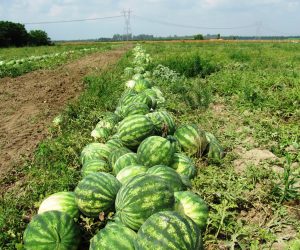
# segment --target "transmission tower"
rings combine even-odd
[[[130,20],[132,11],[129,9],[130,10],[125,11],[127,10],[123,10],[122,13],[124,16],[125,26],[124,28],[126,36],[126,39],[128,42],[131,31],[131,27]]]

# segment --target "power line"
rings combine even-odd
[[[179,27],[184,28],[201,29],[208,29],[221,30],[219,29],[227,30],[238,29],[242,29],[256,27],[256,24],[247,25],[243,26],[227,27],[214,27],[198,26],[181,24],[169,22],[164,21],[160,20],[153,19],[142,17],[137,15],[133,15],[133,16],[145,21],[156,23],[169,26]]]
[[[35,22],[23,23],[26,25],[30,25],[47,24],[64,23],[78,22],[91,21],[97,20],[110,19],[119,18],[124,16],[122,15],[117,15],[119,16],[115,16],[99,17],[93,18],[79,19],[67,20],[51,21],[47,21]]]

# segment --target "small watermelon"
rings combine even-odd
[[[138,159],[141,164],[150,167],[157,165],[167,165],[167,166],[171,164],[173,156],[175,152],[175,148],[173,142],[165,138],[158,136],[150,136],[142,142],[138,148],[137,153]]]
[[[142,92],[142,93],[147,95],[147,96],[151,98],[152,104],[151,102],[151,107],[149,108],[155,109],[157,104],[157,97],[158,99],[156,92],[152,89],[147,89]]]
[[[142,103],[132,103],[127,106],[123,107],[122,112],[122,117],[127,117],[127,116],[139,114],[140,115],[145,115],[149,113],[150,111],[149,107],[146,104]]]
[[[106,128],[101,128],[97,127],[91,132],[91,136],[96,140],[102,142],[106,142],[109,137],[111,133],[111,130]]]
[[[167,166],[163,165],[157,165],[152,167],[146,172],[149,174],[155,175],[160,177],[175,191],[173,192],[179,191],[186,190],[186,187],[182,181],[182,180],[179,174],[173,169]]]
[[[115,126],[120,120],[120,117],[114,113],[110,112],[106,112],[108,113],[105,113],[102,119],[97,123],[96,128],[105,128],[109,130],[112,130]]]
[[[144,79],[140,79],[135,81],[134,90],[139,93],[140,92],[141,92],[147,89],[151,88],[151,86],[150,82]]]
[[[123,145],[121,140],[118,138],[112,138],[106,142],[107,147],[108,147],[111,152],[119,148],[124,147],[124,145]]]
[[[127,153],[118,158],[113,167],[113,172],[116,176],[119,172],[119,171],[128,166],[134,165],[138,165],[137,153]]]
[[[137,236],[135,243],[135,250],[152,250],[154,249],[161,250],[169,249],[167,250],[204,250],[202,242],[201,232],[199,228],[194,221],[185,216],[181,215],[175,211],[163,211],[154,214],[150,217],[145,222],[138,231]]]
[[[78,206],[82,213],[89,217],[98,217],[100,212],[108,212],[113,211],[113,207],[115,200],[115,198],[122,184],[112,175],[108,173],[99,172],[101,173],[92,173],[88,175],[79,182],[75,190],[75,199]]]
[[[208,216],[208,207],[204,200],[198,195],[189,191],[182,191],[180,192],[176,192],[174,193],[175,197],[175,210],[180,213],[187,216],[193,220],[198,226],[202,231],[204,231],[206,227]]]
[[[175,123],[171,115],[166,111],[159,111],[155,112],[147,114],[147,117],[149,117],[153,123],[155,127],[156,131],[159,135],[163,135],[172,134],[174,133],[176,128]]]
[[[136,238],[136,234],[134,231],[120,223],[118,223],[110,222],[93,237],[90,242],[90,246],[89,250],[124,250],[135,250],[134,247],[134,242]]]
[[[176,170],[176,172],[182,175],[184,175],[188,177],[190,179],[194,178],[196,174],[196,168],[194,163],[192,159],[184,154],[182,153],[175,153],[172,161],[171,167]]]
[[[98,172],[110,172],[111,170],[107,162],[103,160],[91,160],[89,161],[84,163],[82,168],[81,171],[83,177],[84,177],[91,173]]]
[[[160,211],[172,210],[174,205],[174,193],[172,189],[159,177],[154,175],[144,174],[139,174],[128,182],[127,184],[122,186],[117,195],[115,204],[116,210],[116,215],[121,222],[126,226],[134,230],[138,230],[143,223],[153,214]]]
[[[200,130],[195,124],[192,124],[188,125],[184,125],[180,127],[175,131],[174,136],[179,142],[183,151],[190,155],[196,155],[197,157],[201,157],[206,148],[208,144],[204,131]]]
[[[100,143],[91,143],[84,147],[84,148],[81,153],[80,158],[82,164],[90,160],[95,160],[99,159],[103,160],[107,160],[110,153],[111,152],[108,146],[104,144]]]
[[[135,148],[146,138],[154,133],[154,126],[150,119],[148,118],[144,115],[134,115],[126,117],[123,121],[121,121],[119,125],[118,130],[119,137],[123,144],[128,147],[131,148]]]
[[[64,191],[66,192],[59,192],[51,195],[45,199],[44,199],[39,208],[38,213],[39,214],[43,213],[47,211],[52,211],[54,210],[64,212],[68,214],[73,218],[78,218],[80,213],[76,203],[75,200],[75,196],[74,192],[70,192]]]
[[[137,94],[137,95],[132,98],[131,103],[142,103],[146,104],[150,109],[152,106],[152,98],[148,95],[147,94],[142,92],[142,93]]]
[[[208,159],[210,159],[216,161],[220,161],[225,155],[224,151],[222,147],[219,142],[214,135],[208,132],[205,132],[206,137],[208,142],[209,142],[207,149],[208,149],[207,155]]]
[[[122,156],[128,153],[132,153],[129,149],[125,147],[120,147],[122,148],[119,148],[115,150],[110,154],[109,159],[109,163],[112,168],[113,170],[114,168],[114,166],[117,160]]]
[[[139,174],[146,173],[148,169],[148,168],[143,166],[137,165],[132,165],[124,168],[120,171],[119,172],[116,177],[122,184],[122,185],[126,185],[130,180]]]
[[[165,102],[165,99],[161,91],[158,87],[152,87],[151,90],[153,90],[156,94],[156,105],[157,107],[161,107],[164,106]]]
[[[30,250],[43,250],[47,249],[72,250],[77,250],[79,246],[80,240],[80,231],[78,227],[75,223],[73,218],[69,214],[59,211],[49,211],[42,213],[35,216],[33,218],[26,228],[23,237],[24,244],[24,248]]]

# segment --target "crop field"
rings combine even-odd
[[[293,250],[300,249],[300,47],[299,43],[248,42],[234,43],[219,42],[199,43],[185,41],[181,42],[149,42],[125,48],[117,62],[100,71],[86,71],[83,79],[84,84],[77,99],[70,101],[51,118],[54,122],[47,122],[47,137],[41,140],[30,157],[26,158],[15,169],[0,179],[0,249],[24,249],[23,233],[38,211],[43,200],[54,193],[73,190],[82,214],[78,215],[78,208],[73,210],[76,223],[80,226],[82,238],[80,243],[75,240],[72,244],[79,245],[79,249],[89,249],[89,241],[97,233],[92,242],[96,244],[100,237],[98,231],[104,227],[109,237],[109,228],[105,226],[108,221],[119,220],[131,229],[128,235],[134,235],[141,225],[146,230],[137,234],[136,249],[146,249],[143,244],[147,239],[147,223],[134,214],[132,221],[129,213],[125,214],[126,207],[121,209],[129,192],[126,187],[138,186],[140,192],[132,192],[133,203],[152,199],[153,193],[165,192],[154,204],[170,211],[173,204],[166,203],[170,194],[166,190],[163,183],[155,185],[152,193],[146,190],[150,185],[148,175],[155,180],[158,169],[153,169],[153,165],[172,165],[181,180],[177,190],[188,189],[189,193],[203,199],[208,209],[200,211],[205,218],[200,228],[204,247],[196,240],[197,236],[189,227],[189,249],[289,249]],[[101,45],[69,44],[37,49],[0,49],[0,77],[14,77],[38,69],[51,69],[96,52],[120,49],[124,44],[105,44]],[[103,160],[103,172],[88,174],[82,167],[91,155],[87,154],[94,149],[86,147],[95,141],[103,146],[109,140],[121,140],[123,152],[118,157],[133,154],[138,157],[141,175],[129,181],[128,173],[116,174],[119,161],[116,154],[109,158],[109,164]],[[113,193],[116,200],[115,210],[119,216],[115,217],[114,208],[105,212],[89,210],[84,199],[86,185],[85,180],[99,188],[100,184],[95,182],[97,178],[110,181],[111,189],[98,193],[98,197]],[[130,141],[135,134],[134,129],[146,128],[146,125],[135,127],[135,122],[152,120],[153,109],[166,111],[176,123],[172,132],[172,121],[155,133],[160,139],[150,133],[143,137],[144,141]],[[217,149],[206,152],[213,143],[204,136],[206,151],[200,147],[192,153],[184,147],[179,130],[188,124],[193,124],[205,134],[209,132],[216,140]],[[176,145],[176,153],[188,154],[196,172],[188,177],[174,167],[173,159],[167,160],[171,153],[166,144]],[[145,103],[135,109],[126,109],[122,106],[128,95],[134,96],[148,88],[150,83],[156,96],[150,109]],[[156,218],[152,214],[149,228],[157,232],[154,237],[177,240],[180,245],[184,240],[179,233],[165,231],[153,222]],[[123,117],[117,128],[117,137],[114,128],[103,127],[102,121],[107,114]],[[32,62],[7,64],[9,61],[59,53],[57,57],[47,57]],[[160,212],[168,219],[181,218],[177,212]],[[110,244],[125,244],[122,237],[111,236]],[[129,123],[130,113],[135,115],[136,121]],[[133,210],[146,205],[139,202]],[[111,223],[112,230],[122,230]],[[153,147],[160,145],[155,149],[148,149],[147,143]],[[126,121],[133,126],[126,128]],[[155,143],[146,140],[162,140]],[[133,208],[132,204],[128,201],[127,206]],[[188,227],[186,218],[183,225]],[[166,134],[175,134],[169,138]]]

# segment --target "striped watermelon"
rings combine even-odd
[[[144,139],[153,134],[154,130],[154,126],[150,119],[148,118],[144,115],[133,115],[127,117],[122,121],[121,121],[119,125],[118,130],[119,137],[123,144],[128,147],[131,148],[136,148]]]
[[[119,172],[116,177],[122,184],[122,185],[126,185],[130,180],[139,174],[146,173],[148,169],[148,168],[143,166],[137,165],[132,165],[124,168],[120,171]]]
[[[146,166],[149,167],[162,164],[163,165],[170,165],[172,159],[175,152],[175,148],[172,142],[172,141],[169,140],[159,136],[150,136],[142,142],[138,148],[137,153],[138,159],[141,164]]]
[[[155,127],[157,134],[162,135],[172,134],[174,133],[176,128],[175,123],[171,115],[166,111],[158,111],[156,112],[155,112],[147,114],[147,117],[149,117],[153,123]]]
[[[134,242],[136,238],[136,233],[132,230],[120,223],[118,223],[110,222],[93,237],[90,242],[90,246],[89,250],[124,250],[135,250],[134,247]]]
[[[124,106],[122,110],[122,117],[126,117],[132,115],[137,115],[135,114],[143,115],[148,114],[150,111],[149,107],[146,104],[142,103],[132,103],[127,106]]]
[[[178,213],[174,211],[164,211],[156,213],[146,220],[146,222],[142,225],[137,234],[137,238],[135,242],[135,249],[138,250],[195,250],[204,250],[202,242],[201,232],[199,228],[189,217],[183,216]]]
[[[116,137],[112,138],[106,142],[107,147],[108,147],[111,152],[119,148],[124,147],[124,145],[123,145],[121,140],[114,135]]]
[[[101,173],[92,173],[88,175],[83,179],[79,182],[75,190],[75,199],[78,206],[82,213],[83,213],[87,216],[92,217],[98,217],[100,212],[107,212],[112,211],[116,195],[118,191],[121,186],[121,184],[115,177],[108,173],[99,172]]]
[[[43,250],[47,249],[72,250],[77,250],[80,242],[80,231],[73,219],[73,218],[66,213],[58,211],[48,211],[34,216],[30,223],[28,225],[25,231],[23,236],[24,244],[24,248],[30,250]]]
[[[83,164],[88,161],[93,160],[101,159],[102,160],[107,160],[110,153],[110,150],[108,146],[104,144],[100,143],[91,143],[84,147],[84,148],[81,153],[80,158],[81,163]]]
[[[184,154],[182,153],[175,153],[173,159],[171,166],[171,167],[175,169],[179,174],[187,176],[190,179],[194,178],[196,174],[196,168],[194,163],[192,159]]]
[[[102,142],[106,142],[109,137],[111,133],[111,130],[107,128],[103,128],[97,127],[91,132],[91,135],[94,139],[99,141]]]
[[[157,212],[167,210],[172,210],[174,205],[174,193],[168,185],[159,177],[154,175],[144,174],[139,174],[128,182],[127,184],[122,186],[118,192],[115,204],[116,210],[116,215],[121,222],[128,227],[134,230],[138,230],[141,225],[145,222],[148,217]]]
[[[137,94],[134,90],[130,89],[128,89],[124,91],[118,103],[118,107],[130,105],[128,104],[132,103],[132,100]]]
[[[83,177],[84,177],[91,173],[98,172],[110,172],[111,170],[107,162],[103,160],[91,160],[89,161],[84,163],[82,168],[81,171]]]
[[[132,98],[131,103],[142,103],[146,104],[150,109],[152,106],[152,98],[148,95],[147,94],[142,92],[142,93],[137,94],[137,95]]]
[[[220,161],[225,155],[224,151],[222,147],[219,142],[214,135],[208,132],[205,132],[206,137],[209,144],[207,148],[207,155],[208,159],[216,161]]]
[[[147,89],[151,88],[151,86],[150,82],[144,79],[139,79],[135,81],[134,90],[139,93],[140,92],[141,92]]]
[[[182,214],[187,216],[193,220],[198,226],[202,231],[204,231],[206,227],[208,216],[208,207],[204,200],[198,195],[189,191],[183,191],[181,192],[176,192],[174,193],[175,197],[175,210]]]
[[[157,104],[157,97],[158,99],[156,92],[152,89],[147,89],[145,90],[141,93],[148,95],[146,96],[150,97],[152,102],[151,107],[153,109],[155,109]]]
[[[155,92],[156,96],[156,106],[159,107],[163,107],[165,103],[165,99],[161,91],[158,87],[152,87],[151,90],[153,90]]]
[[[185,152],[190,155],[195,155],[199,157],[202,156],[202,155],[208,144],[208,142],[206,138],[205,133],[197,127],[198,126],[194,124],[190,124],[188,125],[184,125],[180,127],[175,131],[174,136],[179,142],[184,152]]]
[[[68,214],[73,218],[78,218],[80,213],[76,203],[75,200],[75,196],[74,192],[70,192],[64,191],[66,192],[59,192],[51,195],[45,199],[44,199],[39,208],[38,213],[39,214],[43,213],[47,211],[51,211],[54,210],[64,212]]]
[[[132,153],[129,149],[125,147],[120,147],[122,148],[119,148],[115,150],[110,154],[109,159],[109,163],[112,168],[113,170],[114,168],[114,166],[117,160],[122,156],[128,153]]]
[[[118,158],[113,167],[113,172],[116,176],[119,172],[119,171],[128,166],[134,165],[138,165],[138,161],[137,156],[135,153],[127,153]]]
[[[152,167],[146,172],[149,174],[155,175],[161,177],[174,191],[179,191],[186,190],[186,187],[182,181],[182,180],[179,174],[173,169],[167,166],[163,165],[157,165]]]
[[[108,113],[105,113],[102,119],[97,123],[96,128],[105,128],[109,130],[112,130],[115,126],[120,120],[120,117],[114,113],[110,112],[106,112]]]

